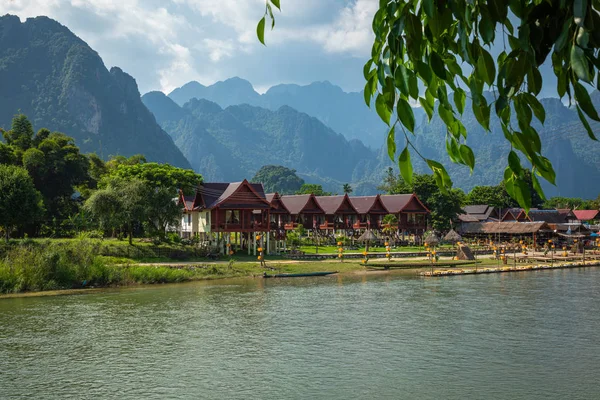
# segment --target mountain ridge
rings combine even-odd
[[[37,129],[44,127],[54,131],[60,131],[74,138],[83,152],[96,152],[99,156],[144,154],[149,161],[167,162],[189,169],[190,164],[173,142],[169,135],[159,127],[152,113],[143,105],[135,79],[116,66],[108,70],[98,53],[92,49],[81,39],[60,23],[47,17],[29,18],[22,23],[18,16],[6,15],[0,18],[0,85],[3,94],[0,98],[0,126],[9,128],[13,115],[20,113],[26,114]]]

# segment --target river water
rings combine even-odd
[[[600,268],[426,278],[403,274],[286,279],[251,279],[131,288],[70,296],[0,299],[0,399],[235,399],[353,399],[599,399],[600,391]]]

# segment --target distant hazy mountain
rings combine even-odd
[[[136,82],[132,77],[115,67],[108,71],[97,53],[65,27],[48,17],[37,17],[21,23],[17,16],[6,15],[0,18],[0,127],[9,128],[14,114],[21,112],[28,116],[36,129],[43,127],[62,132],[73,137],[84,152],[96,152],[99,156],[144,154],[151,161],[168,162],[178,166],[189,168],[189,164],[167,133],[162,130],[146,107],[142,104]]]
[[[591,198],[596,198],[600,192],[600,143],[590,140],[575,111],[566,107],[559,99],[548,98],[541,100],[546,110],[546,119],[544,127],[534,119],[534,126],[539,133],[543,144],[541,153],[551,160],[557,175],[556,186],[541,183],[548,196],[561,196]],[[470,108],[466,107],[462,120],[468,132],[467,142],[476,154],[476,167],[472,176],[467,168],[450,162],[446,153],[444,137],[446,129],[439,117],[434,117],[430,124],[423,124],[415,136],[415,144],[424,157],[442,161],[447,168],[456,186],[468,191],[475,185],[493,185],[499,183],[502,179],[510,146],[503,136],[499,121],[492,111],[491,132],[487,133],[478,124]],[[417,172],[430,172],[426,165],[415,155],[412,157]],[[386,151],[383,147],[378,155],[381,165],[390,164]],[[600,109],[600,93],[594,92],[592,97],[596,107]],[[592,127],[600,139],[600,124],[593,122]],[[404,142],[397,145],[403,146]]]
[[[377,163],[375,153],[357,140],[349,141],[323,124],[317,119],[287,106],[282,106],[276,111],[244,104],[232,106],[223,109],[215,103],[204,99],[193,99],[181,107],[161,92],[150,92],[142,97],[142,101],[156,116],[157,120],[166,131],[170,133],[175,142],[196,170],[200,172],[209,180],[237,180],[250,177],[263,165],[281,165],[297,170],[299,175],[311,182],[323,183],[326,188],[340,192],[342,183],[362,181],[369,178]]]
[[[236,77],[208,86],[204,86],[197,82],[190,82],[172,91],[169,95],[178,105],[183,105],[192,98],[205,99],[212,101],[223,107],[240,104],[249,104],[277,111],[282,106],[288,106],[317,118],[335,131],[342,134],[348,139],[358,139],[367,145],[378,149],[385,141],[388,128],[380,119],[374,110],[366,106],[362,92],[345,92],[339,87],[327,82],[317,82],[304,86],[292,84],[283,84],[272,87],[265,94],[261,95],[256,92],[248,81]],[[414,108],[417,121],[421,121],[424,114],[422,108]]]

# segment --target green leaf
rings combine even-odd
[[[280,0],[270,0],[272,4],[280,10],[281,10],[280,5]]]
[[[425,111],[428,117],[428,119],[430,122],[433,116],[434,109],[433,108],[425,98],[421,97],[419,97],[419,102]]]
[[[472,174],[474,169],[475,163],[475,158],[474,154],[472,150],[469,146],[462,144],[459,147],[460,154],[462,159],[466,165],[470,167],[470,171]]]
[[[495,29],[495,23],[492,21],[488,11],[484,6],[480,6],[481,8],[481,17],[479,25],[479,31],[483,40],[487,44],[492,43],[494,39]]]
[[[520,160],[518,156],[515,151],[510,151],[509,155],[508,156],[508,163],[511,170],[518,175],[520,175],[522,170]]]
[[[434,18],[433,17],[435,13],[435,7],[434,0],[423,0],[422,2],[422,6],[424,10],[426,15],[430,18]]]
[[[537,119],[543,124],[545,122],[545,118],[546,114],[543,106],[536,97],[526,92],[522,94],[525,101],[528,103]]]
[[[363,68],[363,75],[366,80],[368,80],[370,77],[372,73],[372,72],[371,68],[373,64],[373,60],[371,59],[370,58],[365,64]]]
[[[369,78],[369,79],[366,84],[364,90],[364,98],[366,105],[370,108],[371,104],[371,100],[373,95],[376,91],[377,87],[377,80],[375,75],[374,75]]]
[[[414,113],[412,108],[406,100],[400,97],[397,103],[397,113],[400,120],[405,127],[412,133],[414,133],[415,122]]]
[[[453,137],[449,136],[446,140],[446,151],[450,158],[453,163],[460,163],[462,160],[460,153],[459,147],[458,147],[456,139]]]
[[[263,17],[259,22],[257,26],[257,35],[260,42],[264,45],[265,45],[264,37],[265,25],[265,17]]]
[[[434,51],[432,51],[430,55],[430,62],[431,68],[436,75],[440,78],[444,80],[446,79],[446,72],[442,58]]]
[[[426,162],[434,174],[434,178],[436,178],[436,182],[438,182],[438,185],[442,191],[447,192],[446,189],[452,187],[452,182],[444,166],[435,160],[427,159],[426,158]]]
[[[408,185],[412,185],[413,171],[411,160],[410,153],[407,145],[400,155],[398,162],[401,175],[404,180]]]
[[[396,67],[394,78],[395,80],[395,86],[399,89],[401,93],[408,97],[409,95],[409,72],[404,65],[401,64]]]
[[[574,0],[573,3],[573,11],[574,21],[579,27],[583,27],[584,25],[584,21],[586,16],[587,8],[587,0]]]
[[[580,109],[579,105],[576,106],[578,114],[578,115],[581,121],[585,128],[588,135],[592,140],[596,141],[598,140],[592,130],[588,122],[583,114]]]
[[[387,140],[387,145],[388,155],[393,163],[394,159],[395,161],[396,144],[395,139],[395,125],[392,127],[388,133]]]
[[[423,80],[426,84],[430,84],[433,78],[431,69],[429,65],[428,64],[421,61],[417,61],[416,68],[419,75]]]
[[[528,186],[523,179],[519,179],[515,181],[515,193],[516,197],[515,199],[522,208],[524,208],[527,214],[531,208],[532,199],[530,190]]]
[[[546,200],[546,197],[544,192],[535,173],[533,173],[531,174],[532,178],[532,181],[534,190],[537,192],[542,200]]]
[[[596,121],[600,121],[600,118],[592,102],[589,94],[585,88],[578,82],[573,82],[575,98],[578,104],[585,113],[592,119]]]
[[[585,56],[584,50],[575,44],[573,44],[571,48],[570,59],[570,65],[572,69],[575,73],[579,79],[589,83],[591,80],[589,69],[588,62]]]
[[[476,105],[473,101],[473,112],[479,124],[483,127],[488,131],[490,130],[489,123],[490,125],[490,107],[485,103],[481,103],[480,105]]]
[[[379,94],[378,94],[376,98],[376,110],[381,119],[388,125],[390,125],[391,111],[391,109],[389,108],[383,95]]]
[[[464,90],[457,88],[454,92],[453,96],[455,105],[457,108],[458,112],[462,115],[464,111],[466,98],[466,94]]]
[[[409,76],[408,85],[410,97],[411,97],[416,100],[418,99],[419,94],[418,83],[417,78],[415,73],[411,71],[409,71]]]

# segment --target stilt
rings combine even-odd
[[[247,246],[248,254],[249,255],[251,255],[251,250],[250,239],[249,237],[250,233],[246,233],[247,236],[248,234],[247,240],[245,240],[246,246]]]
[[[268,232],[264,234],[266,234],[266,250],[265,254],[268,255],[270,254],[270,233]]]
[[[256,232],[254,232],[252,233],[253,239],[253,255],[256,256],[257,254],[257,247]]]

